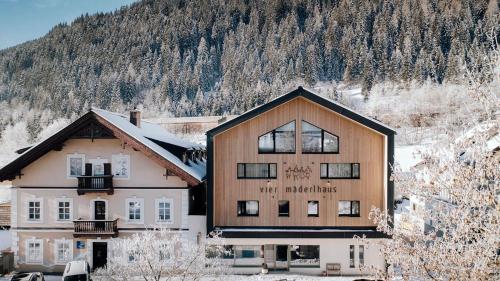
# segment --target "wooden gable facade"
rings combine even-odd
[[[278,229],[374,229],[374,225],[367,216],[373,205],[392,213],[393,205],[393,184],[390,178],[390,168],[393,162],[394,131],[379,122],[362,116],[346,108],[300,88],[265,105],[250,111],[212,130],[207,133],[207,145],[209,158],[207,176],[208,181],[207,198],[207,225],[208,231],[215,229],[255,229],[259,228]],[[289,122],[295,123],[295,151],[291,153],[259,153],[258,144],[259,137]],[[303,121],[329,132],[338,137],[338,153],[306,153],[302,151],[302,132]],[[359,165],[359,178],[343,179],[324,179],[320,174],[321,165],[326,163],[355,163]],[[276,165],[276,176],[264,179],[239,179],[237,163],[272,163]],[[238,216],[237,202],[242,200],[258,201],[258,216]],[[338,216],[339,201],[359,201],[360,216]],[[308,215],[308,202],[319,202],[319,212],[317,216]],[[289,211],[288,216],[280,216],[278,205],[280,201],[288,201]]]

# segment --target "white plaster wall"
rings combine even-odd
[[[183,203],[188,204],[181,199],[182,195],[185,190],[181,189],[115,189],[114,195],[98,194],[92,193],[79,196],[75,189],[40,189],[16,188],[17,192],[16,196],[18,209],[17,216],[17,227],[36,227],[73,228],[73,221],[57,222],[57,198],[71,198],[73,201],[73,220],[79,219],[88,220],[93,219],[92,206],[92,200],[99,199],[107,200],[108,206],[108,220],[113,220],[118,218],[118,228],[139,228],[156,224],[155,199],[164,198],[173,200],[173,220],[171,224],[165,224],[164,226],[170,228],[180,228],[187,227],[183,221],[183,210],[187,210],[188,206],[182,207]],[[128,223],[127,220],[126,198],[139,198],[144,199],[144,219],[142,224]],[[42,220],[39,222],[29,222],[27,219],[28,212],[27,203],[32,198],[38,198],[42,200]]]
[[[290,245],[320,245],[320,268],[306,268],[294,267],[290,268],[290,272],[294,273],[317,274],[321,274],[326,268],[326,263],[341,263],[341,275],[363,275],[368,272],[362,271],[359,266],[359,258],[358,249],[359,241],[352,239],[329,239],[325,238],[321,239],[284,238],[276,239],[265,239],[261,238],[243,239],[225,239],[225,244],[230,245],[263,245],[267,244]],[[383,259],[379,254],[379,248],[377,245],[365,245],[364,260],[365,258],[365,266],[374,266],[379,268],[383,268],[385,263]],[[252,267],[250,268],[233,268],[232,272],[243,274],[252,274],[260,272],[261,267]],[[349,245],[355,245],[355,268],[349,268]],[[377,239],[369,239],[374,244]]]
[[[113,185],[116,187],[187,187],[186,183],[176,176],[165,177],[165,169],[139,151],[136,151],[127,146],[122,145],[121,141],[117,139],[97,139],[92,142],[90,139],[70,139],[65,142],[62,151],[51,151],[21,170],[23,176],[13,181],[12,185],[18,187],[77,187],[77,178],[67,178],[67,156],[76,153],[85,155],[85,162],[89,163],[89,159],[95,159],[99,158],[111,161],[114,154],[121,154],[130,155],[130,179],[121,179],[113,178]]]
[[[0,250],[4,250],[11,247],[12,245],[12,235],[10,231],[11,230],[0,230]]]

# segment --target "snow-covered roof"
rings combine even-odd
[[[109,119],[110,122],[114,121],[121,125],[121,128],[125,131],[135,131],[145,137],[151,139],[174,145],[188,149],[205,149],[202,145],[182,139],[171,133],[167,131],[161,126],[157,124],[150,122],[146,121],[142,118],[140,128],[130,123],[128,117],[122,114],[116,113],[93,107],[91,110],[100,116],[104,118]]]
[[[177,166],[200,181],[204,180],[206,173],[206,169],[201,169],[198,165],[191,167],[166,149],[153,142],[151,139],[178,146],[188,149],[203,149],[203,146],[181,139],[166,131],[161,126],[147,122],[141,121],[141,127],[138,127],[133,124],[123,115],[96,108],[90,110],[111,123],[130,136],[148,147],[166,160]]]
[[[12,179],[23,168],[49,151],[55,146],[66,140],[69,134],[74,133],[74,129],[90,119],[93,113],[132,139],[133,139],[163,159],[160,161],[170,168],[177,169],[179,174],[185,174],[180,178],[184,178],[192,184],[194,184],[204,181],[206,174],[205,161],[200,161],[184,163],[181,159],[165,148],[155,142],[158,142],[179,147],[188,150],[204,149],[203,145],[194,143],[180,138],[168,132],[160,126],[149,122],[141,121],[141,127],[138,127],[131,123],[124,115],[107,111],[99,108],[91,108],[90,112],[86,114],[62,129],[32,146],[21,154],[15,159],[0,169],[0,181]]]

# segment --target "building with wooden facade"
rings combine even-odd
[[[205,147],[178,138],[157,125],[141,120],[139,111],[132,111],[129,117],[94,108],[71,124],[36,145],[20,150],[21,155],[0,170],[0,181],[12,180],[11,206],[12,210],[12,250],[18,271],[62,272],[67,261],[86,259],[93,268],[105,265],[108,257],[108,243],[115,237],[125,237],[158,225],[196,240],[205,230],[205,199],[198,194],[204,194],[205,162]]]
[[[363,274],[363,266],[385,267],[384,261],[378,254],[376,246],[368,246],[354,239],[355,235],[375,239],[388,239],[378,231],[368,215],[373,206],[393,214],[393,183],[390,177],[390,172],[393,161],[395,131],[376,120],[363,116],[340,104],[299,87],[295,90],[247,112],[212,129],[207,132],[207,233],[215,230],[221,231],[233,253],[227,257],[234,266],[244,273],[258,272],[264,263],[269,269],[318,274],[332,269],[341,274]]]

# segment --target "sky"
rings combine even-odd
[[[120,8],[121,6],[131,4],[137,0],[0,0],[0,49],[2,49],[16,45],[20,43],[38,38],[46,34],[54,26],[62,22],[70,23],[79,16],[86,13],[91,14],[98,12],[109,12]]]

